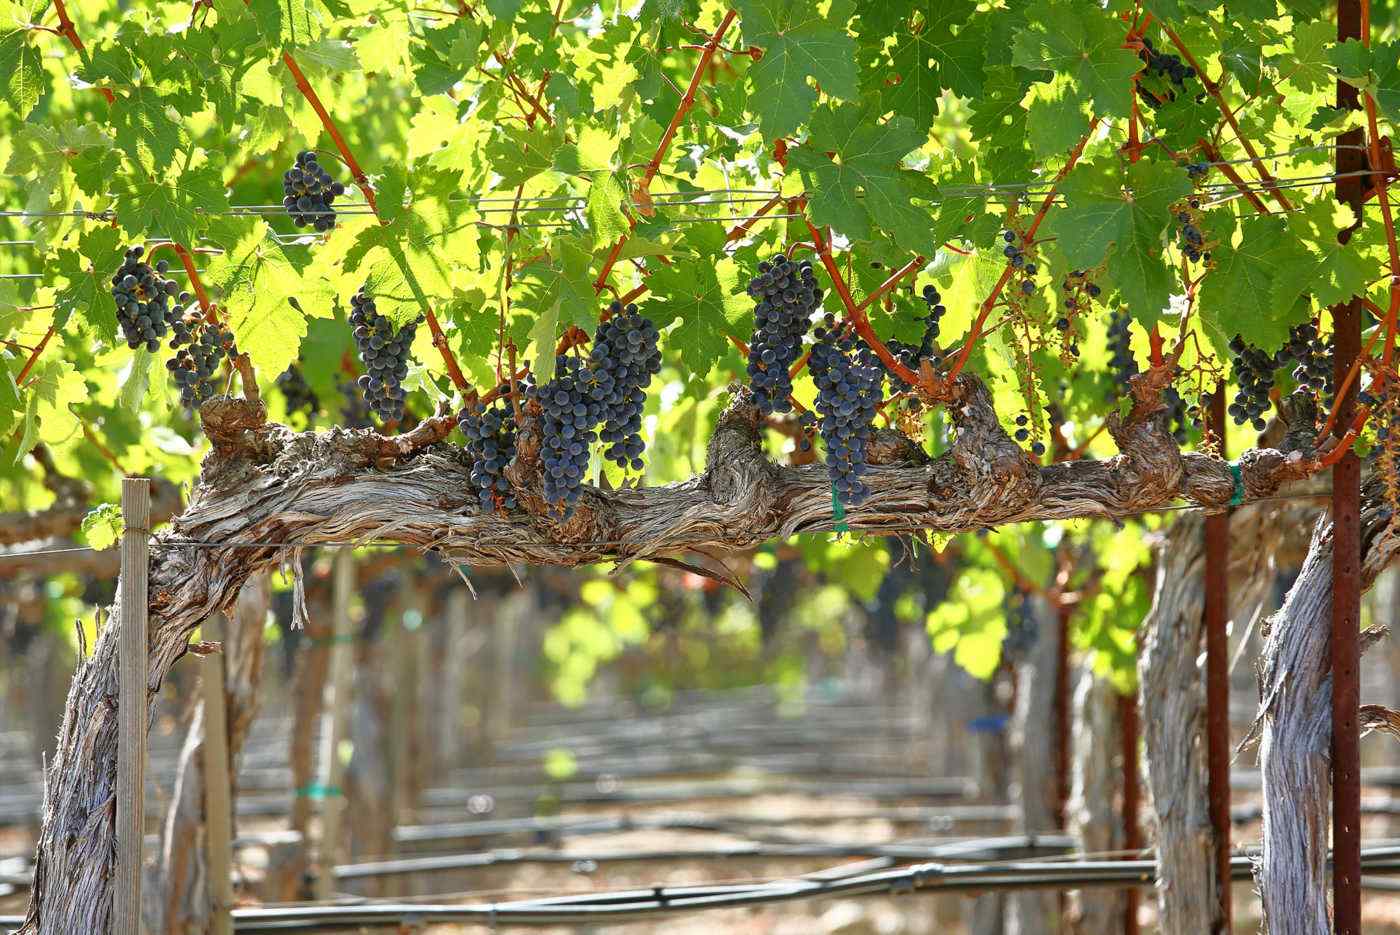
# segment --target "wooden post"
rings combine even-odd
[[[1230,759],[1228,669],[1229,561],[1229,514],[1224,512],[1206,516],[1204,523],[1205,548],[1203,629],[1205,636],[1207,766],[1210,821],[1214,837],[1217,892],[1213,895],[1217,902],[1218,935],[1224,935],[1232,930],[1232,910],[1230,868],[1231,841],[1229,772]],[[1218,385],[1209,401],[1209,428],[1218,441],[1221,457],[1226,457],[1224,387]]]
[[[1359,630],[1361,586],[1360,463],[1355,451],[1348,451],[1333,469],[1332,487],[1333,543],[1330,651],[1332,726],[1331,761],[1333,780],[1333,914],[1335,935],[1361,935],[1360,797],[1358,712],[1359,702]],[[1351,205],[1358,219],[1362,214],[1365,185],[1358,171],[1365,168],[1363,129],[1352,130],[1338,136],[1335,156],[1337,201]],[[1334,372],[1338,387],[1360,353],[1362,310],[1358,298],[1332,308]],[[1365,0],[1338,0],[1337,40],[1358,39],[1369,44],[1369,35],[1363,34]],[[1355,383],[1336,402],[1336,434],[1343,437],[1353,420],[1357,388]],[[1360,110],[1358,91],[1338,78],[1337,107],[1343,110]],[[1353,232],[1349,229],[1339,237],[1345,244]]]
[[[233,903],[231,841],[232,834],[231,803],[225,677],[225,652],[206,655],[200,663],[204,706],[203,776],[205,784],[205,811],[210,915],[209,935],[233,935],[232,911]],[[205,640],[224,641],[228,629],[221,615],[214,615],[203,626]]]
[[[125,477],[122,482],[122,509],[124,528],[121,545],[118,713],[119,734],[116,797],[116,852],[112,935],[141,935],[141,882],[144,834],[144,784],[148,715],[148,595],[150,500],[149,479]]]
[[[334,868],[339,845],[342,810],[344,803],[342,789],[344,766],[339,753],[339,745],[346,735],[350,708],[351,650],[350,602],[354,583],[353,554],[348,546],[336,552],[333,573],[333,633],[331,651],[331,676],[327,684],[322,716],[323,720],[320,751],[319,788],[314,791],[322,803],[320,837],[317,859],[316,899],[329,901],[334,895]]]

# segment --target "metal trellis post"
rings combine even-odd
[[[1231,848],[1230,799],[1230,758],[1228,664],[1228,611],[1229,515],[1224,511],[1205,517],[1204,607],[1207,757],[1209,812],[1214,841],[1217,888],[1217,933],[1229,933],[1232,928],[1232,904],[1229,872]],[[1219,443],[1221,457],[1226,457],[1224,386],[1218,386],[1209,399],[1209,428]]]

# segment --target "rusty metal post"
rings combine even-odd
[[[1143,846],[1139,820],[1141,789],[1139,762],[1140,733],[1138,699],[1135,692],[1119,696],[1118,703],[1123,777],[1122,800],[1123,850],[1130,852],[1139,851]],[[1139,935],[1138,915],[1140,891],[1135,886],[1126,890],[1126,902],[1124,920],[1124,935]]]
[[[1352,451],[1333,467],[1333,576],[1330,652],[1332,682],[1333,864],[1333,906],[1335,935],[1361,935],[1360,849],[1360,795],[1358,713],[1359,701],[1360,531],[1359,513],[1360,461]],[[1352,205],[1359,219],[1365,188],[1362,178],[1353,174],[1365,167],[1363,130],[1355,129],[1339,136],[1334,163],[1339,177],[1335,187],[1337,200]],[[1361,306],[1358,299],[1331,308],[1334,332],[1334,371],[1338,387],[1360,352]],[[1338,41],[1362,38],[1364,0],[1338,0]],[[1355,384],[1337,403],[1336,434],[1344,435],[1354,418],[1356,389]],[[1342,109],[1360,110],[1358,92],[1339,80],[1337,86],[1337,106]],[[1350,229],[1342,234],[1343,241],[1350,239]]]
[[[1217,888],[1217,933],[1229,933],[1232,928],[1232,909],[1230,871],[1231,835],[1230,813],[1230,756],[1228,666],[1229,548],[1229,514],[1222,512],[1205,518],[1204,622],[1206,667],[1206,717],[1209,812],[1214,839]],[[1210,398],[1208,425],[1220,447],[1220,456],[1226,457],[1224,387],[1218,386]]]

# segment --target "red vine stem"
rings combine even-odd
[[[16,377],[15,382],[17,386],[22,384],[36,363],[39,357],[56,332],[55,326],[50,325],[46,332]]]
[[[855,303],[848,287],[831,253],[830,246],[819,229],[804,217],[804,221],[811,234],[819,256],[830,277],[847,312],[846,318],[865,342],[874,350],[889,371],[911,385],[926,390],[930,389],[919,375],[896,358],[875,333],[864,310]]]
[[[1218,83],[1211,80],[1177,33],[1169,26],[1163,23],[1164,31],[1172,43],[1195,71],[1207,91],[1216,101],[1225,120],[1248,155],[1252,164],[1273,197],[1285,211],[1292,211],[1292,206],[1277,185],[1277,181],[1268,170],[1252,145],[1242,131],[1229,104],[1224,98]]]
[[[73,23],[67,12],[64,0],[54,0],[54,6],[59,22],[58,30],[70,43],[81,56],[85,55],[86,51]],[[111,106],[115,101],[115,96],[110,88],[97,88]]]
[[[1012,274],[1014,267],[1008,262],[998,280],[982,304],[969,336],[945,379],[945,386],[950,386],[964,367],[976,342],[983,334],[982,329],[1004,287]],[[1097,116],[1092,119],[1086,132],[1071,152],[1067,161],[1054,178],[1022,241],[1030,242],[1054,201],[1060,184],[1077,163],[1099,123]]]
[[[926,259],[921,255],[916,255],[913,259],[893,273],[859,303],[858,308],[863,311],[885,294],[895,288],[901,280],[911,273],[921,268],[926,263]]]
[[[1199,140],[1203,153],[1236,187],[1244,197],[1248,200],[1258,213],[1266,215],[1271,213],[1267,206],[1232,166],[1223,160],[1218,150],[1206,139]]]
[[[1369,131],[1369,150],[1378,201],[1381,207],[1392,277],[1390,285],[1390,305],[1385,320],[1386,339],[1382,353],[1382,361],[1388,370],[1394,354],[1397,312],[1400,307],[1400,249],[1397,245],[1396,233],[1387,192],[1388,182],[1381,168],[1381,158],[1375,101],[1369,92],[1364,92],[1363,96]],[[1368,9],[1369,4],[1362,3],[1363,10]],[[1344,394],[1338,393],[1338,400]]]
[[[656,150],[644,173],[637,190],[646,194],[653,179],[659,170],[661,162],[681,123],[694,105],[697,90],[724,35],[737,16],[737,12],[731,9],[726,12],[719,25],[706,43],[692,75],[689,85],[660,141]]]
[[[378,210],[374,191],[331,116],[289,52],[284,52],[282,58],[298,89],[317,114],[336,147],[375,216],[383,223]],[[472,394],[473,388],[463,373],[449,345],[436,316],[430,308],[424,307],[425,319],[432,336],[432,343],[440,353],[454,386],[465,395]]]
[[[783,195],[777,194],[762,206],[750,217],[734,227],[727,234],[725,239],[726,243],[732,242],[740,239],[766,214],[783,202]]]

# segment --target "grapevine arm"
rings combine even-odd
[[[331,116],[289,52],[284,52],[282,58],[297,87],[319,117],[375,216],[381,220],[374,191],[366,175],[351,151]],[[472,393],[472,387],[460,368],[434,312],[425,303],[423,307],[424,316],[432,337],[432,343],[440,353],[454,386],[465,395]]]
[[[1236,119],[1233,111],[1225,99],[1218,83],[1209,78],[1200,64],[1176,32],[1164,23],[1163,28],[1168,38],[1195,71],[1205,89],[1216,101],[1225,121],[1229,125],[1249,157],[1253,166],[1274,198],[1283,210],[1291,212],[1292,206],[1279,188],[1276,180],[1261,160],[1252,144],[1243,133]]]
[[[1009,261],[980,308],[969,335],[946,378],[946,382],[950,384],[958,377],[966,363],[976,342],[983,334],[982,328],[995,305],[998,297],[1012,274],[1014,268]],[[1022,240],[1027,241],[1032,239],[1055,199],[1059,186],[1078,161],[1099,123],[1097,115],[1090,122],[1088,129],[1070,153],[1069,158],[1054,178]]]

